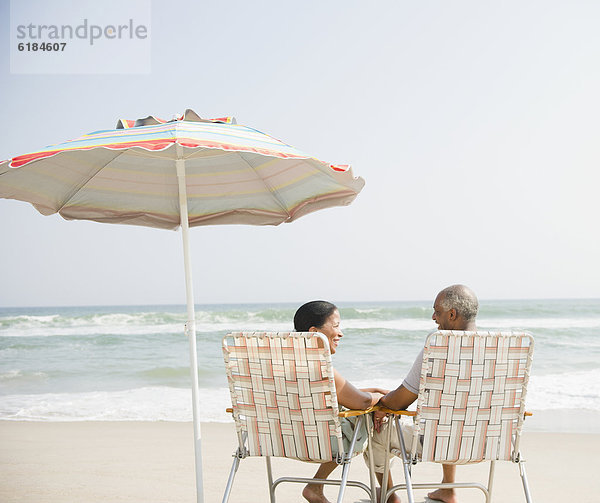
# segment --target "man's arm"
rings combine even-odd
[[[417,395],[413,393],[403,386],[401,385],[396,389],[389,392],[381,398],[377,404],[393,410],[404,410],[417,399]],[[374,428],[378,432],[380,432],[382,427],[383,421],[387,414],[383,412],[377,411],[373,413]]]
[[[404,410],[416,400],[418,396],[413,390],[418,392],[422,365],[423,365],[423,350],[421,350],[417,356],[408,374],[400,386],[396,389],[388,393],[380,400],[379,404],[393,410]]]
[[[416,400],[418,395],[410,391],[401,384],[398,388],[388,393],[380,399],[379,404],[393,410],[404,410]]]

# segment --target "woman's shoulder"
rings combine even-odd
[[[334,381],[337,389],[338,389],[342,386],[348,382],[334,367],[333,369],[334,377]]]

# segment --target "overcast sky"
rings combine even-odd
[[[352,206],[325,210],[277,227],[211,226],[191,229],[195,298],[198,303],[306,301],[317,297],[335,301],[432,300],[439,288],[458,282],[470,285],[482,299],[600,297],[600,252],[598,191],[600,155],[600,3],[595,1],[356,1],[187,1],[151,3],[151,71],[147,74],[11,74],[9,0],[0,0],[0,28],[3,41],[0,57],[0,104],[2,112],[0,159],[6,159],[97,130],[113,128],[118,119],[154,115],[168,119],[190,107],[203,117],[235,116],[238,122],[262,130],[330,163],[350,164],[367,184]],[[68,221],[56,216],[43,217],[28,203],[0,199],[0,306],[139,304],[186,303],[180,233],[149,228]],[[55,15],[59,22],[63,2],[55,1]],[[29,1],[33,18],[38,3]]]

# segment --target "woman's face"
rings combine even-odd
[[[331,354],[335,354],[339,342],[343,335],[340,325],[340,316],[337,308],[326,320],[324,324],[320,327],[311,327],[311,331],[317,331],[323,334],[328,338]]]

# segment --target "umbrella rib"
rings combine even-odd
[[[150,158],[162,160],[165,160],[165,156],[148,150],[143,152],[142,157],[146,158]],[[197,147],[187,155],[184,155],[182,158],[186,160],[193,157],[194,153],[200,151],[209,150],[205,147]],[[178,143],[174,143],[166,149],[161,152],[163,153],[169,149],[174,148],[172,147],[176,145],[180,145]],[[139,153],[131,148],[130,153],[137,154],[135,153]]]
[[[258,175],[256,170],[249,161],[247,161],[243,155],[243,152],[238,152],[239,156],[246,165],[250,168],[252,172],[256,174],[256,176],[263,184],[283,211],[288,217],[288,221],[292,216],[285,205],[274,190],[268,185],[265,179]]]
[[[102,170],[112,163],[118,158],[128,150],[120,150],[110,161],[100,166],[96,170],[92,175],[87,177],[84,181],[75,188],[69,192],[69,193],[61,202],[56,212],[59,213],[72,198],[86,185]]]

